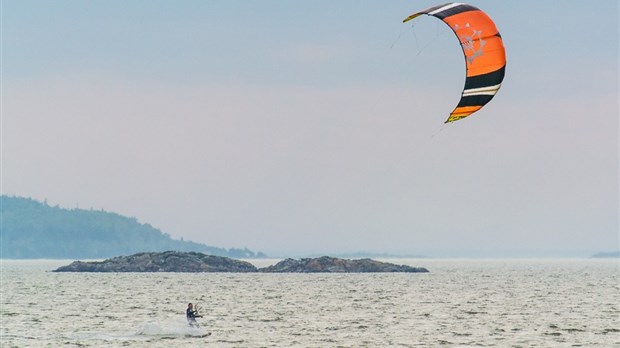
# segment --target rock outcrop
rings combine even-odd
[[[330,257],[306,258],[298,260],[288,259],[281,261],[274,265],[259,269],[250,263],[225,257],[209,255],[195,252],[187,252],[168,251],[164,252],[148,252],[140,253],[129,256],[121,256],[102,261],[88,262],[76,261],[68,265],[58,268],[53,272],[224,272],[247,273],[253,272],[276,273],[357,273],[382,272],[428,272],[427,269],[381,262],[369,259],[350,260]]]
[[[241,261],[226,257],[216,256],[193,252],[185,252],[168,251],[164,252],[148,252],[140,253],[129,256],[122,256],[113,258],[98,262],[87,262],[75,261],[69,265],[58,268],[55,272],[257,272],[257,268],[248,262]]]
[[[370,259],[349,260],[324,256],[317,258],[306,258],[298,260],[292,259],[286,259],[266,268],[259,269],[259,272],[272,273],[319,273],[323,272],[328,273],[367,273],[390,272],[409,272],[414,273],[429,272],[424,268],[419,268],[382,262]]]

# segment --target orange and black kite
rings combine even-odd
[[[506,61],[505,52],[501,36],[497,28],[488,15],[476,7],[462,3],[449,3],[443,5],[435,6],[407,17],[403,22],[407,22],[421,15],[428,15],[438,18],[447,24],[459,39],[466,60],[466,77],[464,89],[460,101],[457,106],[451,113],[446,123],[464,118],[479,110],[492,99],[499,89],[504,78]]]

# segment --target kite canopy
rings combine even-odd
[[[435,6],[420,12],[415,13],[403,20],[404,23],[423,15],[435,16],[447,24],[453,31],[459,39],[465,57],[466,67],[466,77],[464,89],[460,101],[457,106],[451,113],[446,123],[464,118],[479,110],[492,99],[499,89],[504,77],[506,61],[502,39],[494,23],[487,14],[475,7],[464,3],[450,3],[442,5]]]

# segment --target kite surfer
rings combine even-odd
[[[190,303],[189,302],[186,312],[186,317],[190,326],[193,327],[199,327],[199,325],[196,319],[202,317],[202,315],[199,315],[198,312],[197,307],[195,311],[193,305],[194,304]]]

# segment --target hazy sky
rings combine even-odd
[[[492,15],[504,39],[508,62],[504,85],[493,101],[472,117],[444,126],[443,122],[459,100],[464,80],[464,61],[456,38],[444,23],[427,15],[403,25],[403,17],[439,3],[430,1],[273,1],[154,1],[2,0],[2,193],[40,199],[69,208],[106,209],[149,223],[174,237],[221,247],[244,247],[274,255],[367,251],[435,255],[582,255],[619,248],[619,1],[479,1],[472,3]]]

